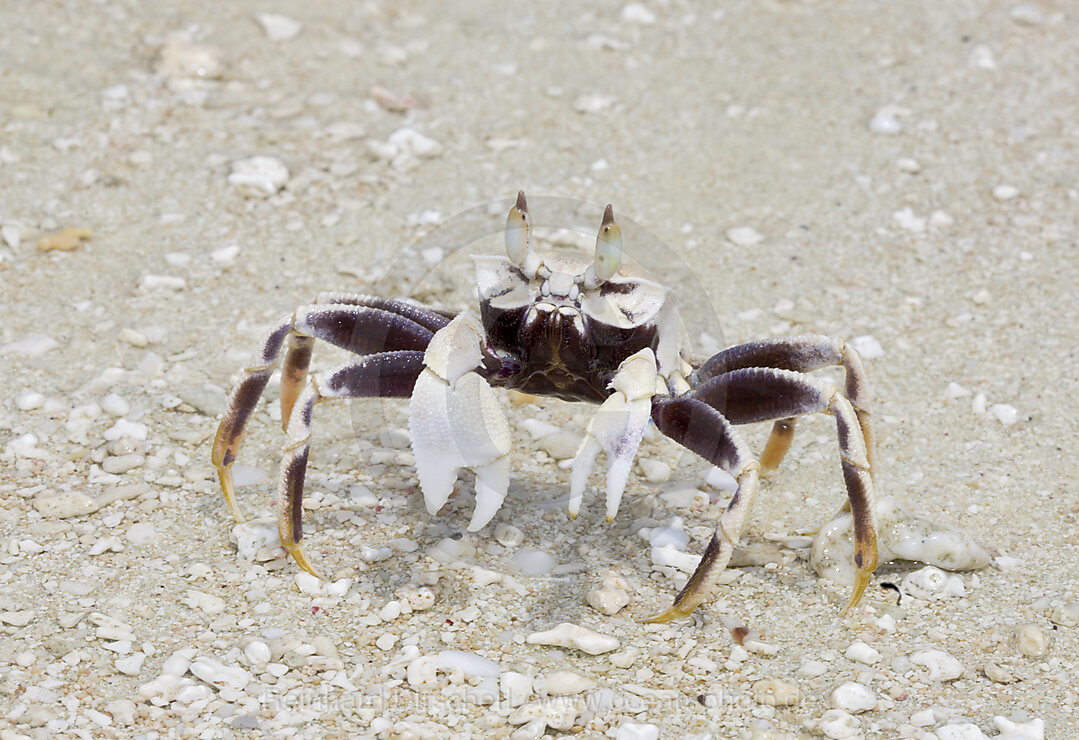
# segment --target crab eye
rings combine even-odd
[[[522,266],[529,252],[532,226],[523,191],[519,191],[515,207],[511,208],[507,217],[505,233],[505,239],[507,254],[511,261],[517,265]]]
[[[620,228],[614,221],[612,206],[608,204],[605,210],[596,243],[594,271],[597,279],[602,283],[610,279],[617,271],[621,264],[623,247],[623,241]]]

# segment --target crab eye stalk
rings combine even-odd
[[[523,265],[531,249],[531,235],[532,225],[530,216],[528,212],[524,191],[519,191],[515,207],[511,208],[507,217],[505,233],[505,241],[507,254],[510,260],[519,267]]]
[[[623,240],[620,228],[614,221],[612,205],[608,204],[604,212],[603,219],[598,234],[596,243],[594,272],[598,282],[603,283],[612,278],[621,265],[623,249]]]

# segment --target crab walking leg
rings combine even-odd
[[[710,379],[731,371],[755,367],[808,372],[832,366],[842,366],[845,371],[844,393],[855,409],[868,454],[871,473],[874,469],[874,441],[870,420],[870,394],[868,382],[860,354],[843,340],[822,335],[801,336],[761,340],[734,346],[718,353],[703,364],[697,372],[698,382],[702,384]],[[772,452],[762,456],[762,469],[768,470],[778,465],[789,448],[794,429],[779,426],[782,421],[774,427],[766,449]]]
[[[745,368],[714,377],[689,394],[719,411],[733,424],[745,424],[821,412],[835,416],[842,469],[847,495],[847,503],[854,520],[856,578],[852,598],[843,612],[848,611],[858,603],[877,564],[877,545],[872,513],[873,489],[869,450],[854,407],[844,394],[827,382],[790,371],[762,368]]]
[[[278,528],[282,545],[300,567],[314,575],[318,575],[302,549],[302,502],[305,475],[308,461],[312,418],[315,405],[326,398],[387,397],[406,397],[410,394],[423,367],[423,353],[415,350],[386,352],[363,357],[312,377],[298,396],[287,424],[278,485]]]
[[[452,492],[460,468],[471,468],[476,474],[476,505],[468,529],[475,532],[485,526],[499,509],[508,490],[509,470],[510,430],[493,390],[476,370],[482,366],[485,336],[478,319],[469,312],[464,312],[453,319],[431,339],[424,356],[424,369],[417,380],[409,404],[409,427],[419,481],[429,513],[434,514],[445,504]]]
[[[662,433],[734,476],[738,485],[697,568],[672,605],[664,612],[647,620],[652,623],[660,623],[687,616],[713,593],[719,576],[727,566],[735,546],[744,532],[757,490],[760,467],[726,418],[705,402],[687,395],[672,399],[658,397],[653,401],[651,416]]]
[[[250,366],[246,367],[231,393],[213,445],[212,458],[229,510],[237,521],[244,520],[235,496],[231,471],[248,421],[271,375],[286,338],[290,341],[283,368],[281,398],[283,426],[287,424],[294,403],[307,373],[313,339],[320,339],[353,352],[367,354],[391,350],[423,350],[433,334],[427,327],[403,315],[386,309],[355,305],[317,304],[298,308],[293,314],[278,321],[265,338]],[[428,321],[437,322],[437,314],[425,310]],[[422,309],[400,305],[417,311]]]
[[[615,392],[603,402],[589,423],[586,433],[573,461],[568,512],[573,519],[578,515],[587,481],[597,455],[601,449],[607,453],[608,468],[606,482],[606,513],[608,522],[613,520],[617,512],[639,444],[651,413],[651,400],[656,391],[658,378],[655,355],[649,347],[629,357],[622,362],[609,385]]]

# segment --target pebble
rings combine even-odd
[[[105,459],[101,464],[102,469],[107,473],[118,475],[122,474],[142,465],[145,460],[145,456],[138,454],[125,454],[127,455],[112,456]]]
[[[518,707],[528,701],[533,692],[533,683],[530,676],[515,671],[506,671],[499,674],[499,691],[504,701],[511,707]]]
[[[616,638],[605,635],[576,624],[564,622],[549,630],[530,634],[526,640],[528,644],[550,645],[569,648],[575,648],[591,655],[597,655],[618,649],[620,643]]]
[[[660,461],[643,458],[637,461],[646,481],[650,483],[660,484],[669,481],[671,474],[671,467],[667,463]]]
[[[987,736],[983,733],[977,725],[967,722],[953,722],[941,726],[937,728],[934,734],[938,740],[989,740]]]
[[[897,112],[895,106],[885,106],[877,111],[869,121],[868,126],[871,132],[884,135],[894,135],[902,132],[902,125],[897,116]]]
[[[927,566],[905,576],[901,584],[902,591],[909,595],[922,600],[931,601],[963,596],[965,592],[965,587],[961,578],[955,575],[948,574],[933,566]]]
[[[402,127],[388,137],[388,143],[392,145],[402,154],[411,155],[418,158],[431,158],[439,156],[442,152],[442,147],[437,141],[409,127]]]
[[[42,355],[58,347],[60,342],[44,334],[34,334],[23,339],[8,343],[0,346],[0,355],[12,355],[26,357],[34,357]]]
[[[554,701],[544,700],[523,705],[510,714],[506,721],[515,725],[526,724],[534,729],[538,727],[538,734],[532,737],[543,737],[545,727],[550,727],[555,730],[566,731],[573,727],[579,712],[577,707],[571,701]]]
[[[681,551],[672,544],[667,544],[660,547],[652,547],[650,554],[652,563],[657,566],[664,567],[671,567],[687,573],[693,573],[700,562],[701,556],[695,555]]]
[[[629,604],[630,596],[623,586],[624,582],[620,577],[605,578],[600,587],[590,590],[586,596],[586,602],[594,609],[605,615],[610,616],[615,614]]]
[[[154,525],[150,522],[141,522],[133,525],[128,528],[125,534],[126,539],[130,542],[136,545],[144,545],[149,544],[155,541],[157,537],[157,533]]]
[[[580,113],[591,114],[598,113],[614,105],[616,101],[615,97],[610,95],[595,93],[587,93],[579,95],[575,100],[573,104],[574,110]]]
[[[206,657],[199,657],[190,664],[189,671],[204,682],[218,689],[228,687],[241,692],[250,680],[250,673],[241,667],[235,665],[227,666],[216,660]]]
[[[146,348],[149,344],[149,340],[146,335],[133,329],[125,328],[119,332],[118,339],[137,348]]]
[[[861,737],[860,722],[856,717],[841,709],[830,709],[823,714],[818,724],[821,733],[834,740],[842,740],[846,738]]]
[[[911,655],[910,660],[912,664],[924,667],[928,670],[928,678],[932,681],[946,682],[955,680],[961,677],[963,670],[961,663],[956,658],[941,650],[935,649],[916,651]]]
[[[289,171],[283,162],[276,158],[268,156],[256,156],[250,158],[234,161],[227,179],[229,184],[243,189],[247,193],[254,195],[268,196],[274,194],[283,188],[289,179]]]
[[[496,540],[505,547],[512,548],[519,546],[524,541],[524,535],[522,531],[514,525],[500,524],[496,528],[494,534]]]
[[[198,609],[209,615],[214,615],[222,613],[225,609],[226,603],[223,598],[196,590],[189,589],[181,601],[186,605],[194,609]]]
[[[835,688],[830,695],[830,703],[833,708],[843,710],[852,714],[856,714],[875,709],[878,703],[875,693],[872,689],[862,684],[854,682],[846,682]]]
[[[1010,200],[1018,196],[1019,192],[1017,188],[1010,185],[1003,184],[993,187],[992,194],[995,199],[999,201],[1005,201]]]
[[[981,669],[985,676],[994,682],[1004,684],[1011,683],[1016,680],[1010,672],[997,664],[991,662],[987,662],[982,665]]]
[[[554,671],[546,674],[547,695],[552,696],[565,696],[577,694],[595,688],[597,684],[593,679],[570,671]]]
[[[19,410],[24,411],[36,410],[44,405],[46,399],[44,395],[40,393],[32,391],[25,391],[16,396],[16,406]]]
[[[52,495],[34,498],[34,507],[43,517],[64,519],[74,517],[87,515],[98,510],[99,505],[96,500],[84,493],[76,491],[71,491]]]
[[[549,574],[555,567],[557,563],[554,557],[544,551],[527,548],[520,548],[513,553],[512,560],[521,573],[530,576],[540,576]]]
[[[1049,653],[1049,641],[1045,634],[1036,624],[1024,624],[1017,627],[1015,634],[1016,647],[1022,656],[1032,658],[1041,658]]]
[[[380,635],[375,642],[376,647],[384,651],[387,651],[391,650],[398,640],[397,635],[387,632]]]
[[[21,229],[17,224],[5,223],[0,228],[0,239],[9,247],[13,250],[17,250],[21,243]]]
[[[256,19],[269,40],[276,42],[281,42],[291,40],[299,34],[303,27],[300,22],[281,14],[261,13],[256,14]]]
[[[646,724],[627,722],[620,725],[615,732],[615,740],[657,740],[659,736],[659,727],[652,724]]]
[[[0,612],[0,623],[7,624],[16,627],[23,627],[30,623],[35,616],[35,612],[31,610],[16,610],[14,611],[6,611]]]
[[[139,652],[135,652],[130,655],[125,657],[119,658],[114,662],[115,667],[123,674],[133,676],[138,675],[142,668],[146,657],[145,653]]]
[[[648,535],[649,544],[653,547],[662,547],[668,545],[672,545],[679,550],[683,550],[689,544],[689,535],[683,530],[684,520],[680,517],[672,517],[669,525],[652,528]]]
[[[245,560],[254,561],[272,560],[285,553],[281,545],[276,520],[271,517],[251,520],[234,525],[231,532],[231,539],[237,545],[238,555]]]
[[[620,17],[623,21],[645,25],[650,25],[656,23],[656,15],[642,3],[629,3],[623,7],[620,13]]]
[[[138,293],[143,294],[159,291],[183,291],[186,287],[186,282],[182,277],[147,274],[141,277],[139,282]]]
[[[884,352],[880,342],[872,336],[865,335],[853,338],[850,343],[863,359],[870,360],[883,356]]]
[[[556,460],[565,460],[574,458],[583,438],[575,433],[567,431],[558,431],[542,437],[539,443],[541,448],[549,455]]]
[[[114,393],[110,393],[102,400],[100,405],[103,410],[110,415],[116,417],[122,417],[128,414],[130,410],[130,406],[126,400]]]
[[[862,641],[856,641],[849,646],[845,652],[845,658],[867,665],[872,665],[878,662],[881,656],[877,650]]]
[[[168,78],[192,78],[215,79],[222,76],[224,69],[220,50],[212,46],[196,44],[178,39],[173,39],[166,42],[159,51],[154,70],[156,74]]]
[[[728,229],[725,234],[727,240],[736,245],[744,247],[752,246],[761,242],[765,238],[762,234],[752,227],[748,226],[741,226]]]
[[[418,690],[434,688],[437,684],[437,660],[435,655],[425,655],[414,659],[408,665],[406,671],[406,677],[409,685],[413,688]]]
[[[141,441],[145,441],[148,433],[148,428],[144,424],[137,422],[131,422],[124,418],[120,418],[107,430],[104,432],[103,437],[108,441],[114,441],[125,437]]]
[[[299,591],[302,593],[310,595],[321,595],[322,581],[316,576],[302,570],[294,573],[294,581]]]
[[[759,704],[769,706],[795,706],[801,699],[801,690],[796,684],[773,678],[766,678],[755,682],[752,687],[752,694],[755,701]]]
[[[1079,626],[1079,601],[1072,601],[1065,604],[1058,604],[1054,606],[1050,614],[1050,620],[1055,624],[1062,627],[1070,628]]]
[[[44,252],[55,251],[71,251],[79,247],[85,241],[92,237],[92,230],[85,227],[75,227],[63,230],[59,232],[42,237],[37,243],[37,249]]]
[[[907,207],[893,213],[893,218],[901,228],[912,233],[924,233],[926,229],[927,218],[916,216],[911,208]]]
[[[989,413],[1004,425],[1009,426],[1015,424],[1018,420],[1018,412],[1016,408],[1008,404],[994,404],[988,408]]]
[[[269,646],[265,642],[257,640],[253,640],[244,647],[243,651],[245,655],[252,664],[256,666],[269,663],[272,657]]]
[[[1001,716],[996,716],[993,721],[999,733],[994,740],[1044,740],[1045,723],[1042,719],[1036,718],[1027,722],[1017,722]]]

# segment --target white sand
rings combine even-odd
[[[512,6],[504,3],[180,3],[23,3],[0,10],[0,450],[0,737],[199,736],[533,736],[565,732],[614,737],[783,737],[815,734],[959,738],[1075,736],[1079,640],[1073,617],[1079,595],[1075,439],[1079,383],[1076,114],[1079,23],[1067,2],[902,3],[757,2],[707,12],[690,3]],[[522,426],[531,417],[580,434],[591,410],[558,403],[508,407],[517,440],[511,496],[490,527],[459,538],[471,515],[471,494],[462,492],[434,519],[425,513],[408,450],[379,427],[405,428],[403,403],[320,406],[308,482],[307,548],[332,583],[310,582],[284,559],[257,565],[238,558],[209,460],[209,444],[228,384],[271,321],[328,288],[401,294],[461,308],[471,297],[465,251],[433,270],[455,242],[436,238],[403,252],[427,231],[461,213],[496,200],[491,222],[517,190],[573,200],[549,225],[594,227],[607,201],[677,253],[683,268],[657,253],[689,321],[719,339],[700,305],[718,314],[725,343],[793,332],[862,337],[874,394],[881,490],[918,514],[972,533],[995,556],[994,567],[961,577],[964,594],[927,602],[880,589],[918,566],[882,567],[857,613],[840,617],[847,590],[818,578],[792,545],[761,540],[817,526],[843,499],[832,425],[824,417],[803,422],[786,466],[764,485],[750,534],[768,565],[736,569],[716,601],[685,622],[653,629],[641,620],[669,604],[680,583],[651,568],[648,542],[632,530],[680,517],[698,554],[719,511],[665,491],[704,486],[704,465],[665,440],[645,441],[642,456],[674,467],[667,484],[633,480],[617,520],[607,527],[595,495],[574,523],[563,512],[569,477]],[[246,510],[270,516],[280,434],[274,383],[241,452]],[[619,638],[619,651],[595,655],[525,641],[565,621]],[[608,617],[584,601],[609,569],[627,584],[630,606]],[[94,234],[71,251],[38,251],[38,238],[80,226]],[[547,575],[514,575],[519,547],[546,552],[556,565]],[[749,653],[733,644],[722,619],[748,624],[768,647]],[[325,369],[338,355],[320,350],[314,364]],[[296,24],[254,16],[283,11]],[[767,429],[746,431],[757,450]]]

